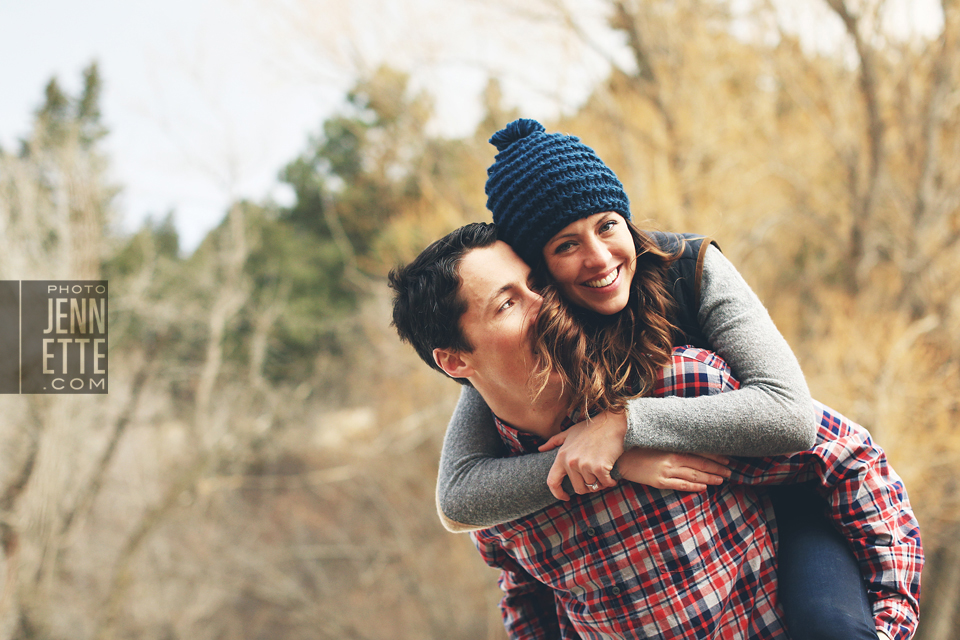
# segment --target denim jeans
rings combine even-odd
[[[778,559],[779,596],[785,613],[785,621],[792,640],[878,640],[875,624],[857,561],[844,537],[837,532],[825,515],[826,502],[810,485],[777,486],[771,490],[779,534]]]

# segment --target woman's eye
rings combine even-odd
[[[557,246],[554,251],[558,254],[562,253],[567,251],[573,247],[573,243],[569,242],[564,242]]]
[[[615,220],[609,220],[600,226],[600,233],[604,233],[612,230],[617,223]]]
[[[498,311],[503,311],[508,309],[514,305],[516,301],[512,300],[507,300],[499,307]]]

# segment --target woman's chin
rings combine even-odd
[[[613,304],[606,306],[602,308],[594,309],[596,313],[607,316],[611,316],[620,313],[626,306],[625,302],[624,304]]]
[[[585,301],[583,306],[598,314],[608,316],[614,315],[620,312],[625,308],[629,298],[628,296],[617,296],[606,300],[599,300]]]
[[[582,286],[566,288],[563,292],[568,301],[575,305],[601,315],[611,316],[618,313],[625,308],[629,300],[629,291],[621,290],[619,286],[614,286],[612,291],[604,292],[586,288]]]

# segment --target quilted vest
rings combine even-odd
[[[687,344],[706,349],[712,349],[702,332],[698,319],[700,299],[700,289],[703,261],[707,247],[711,244],[720,248],[715,241],[710,238],[694,234],[682,234],[653,231],[644,231],[663,251],[675,255],[680,250],[680,256],[670,264],[667,274],[667,288],[677,303],[676,316],[670,319],[678,329],[674,336],[674,346]]]

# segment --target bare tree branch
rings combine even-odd
[[[108,468],[116,453],[117,448],[122,437],[133,418],[143,391],[150,374],[150,369],[159,350],[162,340],[155,338],[148,344],[142,361],[134,376],[127,402],[114,424],[113,430],[105,448],[94,468],[93,474],[79,494],[73,508],[68,511],[62,520],[59,533],[62,538],[67,538],[78,518],[82,518],[90,509],[99,493]]]
[[[878,194],[878,184],[883,157],[885,127],[880,110],[879,89],[874,51],[867,43],[860,31],[859,19],[849,10],[845,0],[826,0],[828,5],[839,16],[854,44],[860,63],[859,83],[867,118],[867,128],[866,133],[868,164],[865,182],[861,185],[856,173],[852,175],[851,188],[856,202],[850,233],[850,253],[851,277],[848,285],[857,288],[866,274],[862,273],[866,236],[873,217],[876,198]]]

